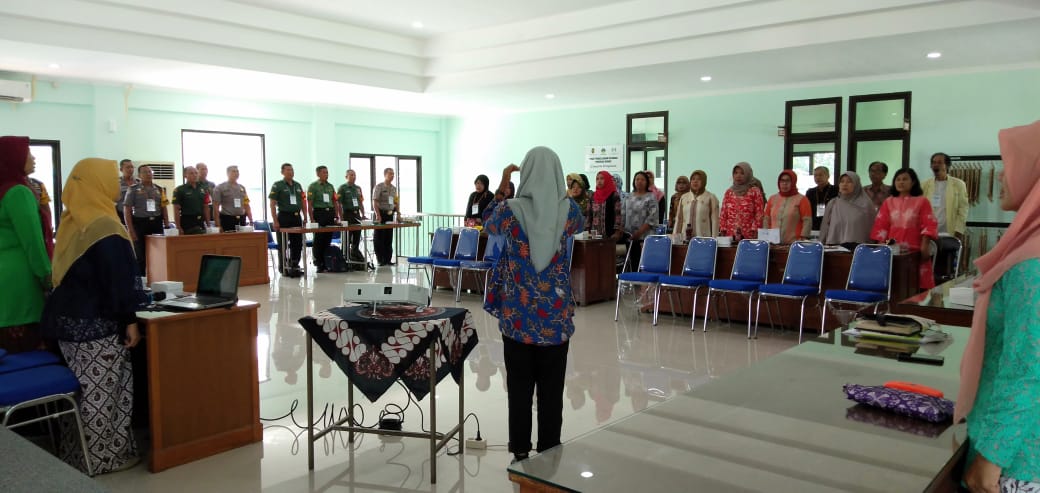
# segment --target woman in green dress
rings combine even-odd
[[[1040,396],[1040,281],[1040,120],[1030,125],[1001,130],[998,137],[1004,166],[1000,179],[1000,204],[1002,209],[1016,212],[1014,219],[995,247],[975,262],[980,272],[973,284],[977,295],[972,326],[961,367],[961,386],[956,405],[955,422],[967,417],[969,450],[967,471],[964,480],[971,492],[1015,492],[1040,491],[1040,413],[1037,406]]]
[[[0,265],[3,271],[3,281],[0,285],[0,348],[13,353],[43,348],[38,328],[44,302],[44,294],[50,283],[51,267],[44,241],[40,208],[28,179],[28,174],[36,163],[30,152],[28,137],[0,136]]]

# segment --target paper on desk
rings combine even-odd
[[[953,287],[949,289],[949,302],[955,304],[969,306],[973,307],[975,302],[975,292],[973,288],[969,286],[967,287],[957,286],[959,287]]]
[[[850,328],[842,333],[852,338],[881,340],[904,343],[909,343],[926,344],[947,341],[951,335],[936,329],[928,329],[924,331],[919,336],[905,336],[867,331],[863,331],[854,328]]]
[[[825,246],[824,251],[827,252],[843,252],[847,253],[851,251],[846,248],[838,245],[833,245],[835,246]]]

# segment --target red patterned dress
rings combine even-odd
[[[893,196],[883,202],[875,221],[870,237],[876,241],[885,242],[891,239],[904,248],[913,251],[921,251],[922,235],[934,239],[938,238],[938,224],[928,199],[922,196]],[[931,258],[919,262],[919,289],[929,289],[935,287]]]
[[[739,227],[743,238],[757,239],[757,230],[762,227],[762,216],[764,208],[764,197],[761,191],[755,187],[749,187],[748,191],[741,197],[729,190],[725,192],[721,207],[719,229],[719,235],[724,236],[733,236]]]

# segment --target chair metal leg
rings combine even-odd
[[[748,300],[747,323],[748,339],[752,339],[751,311],[751,300],[755,297],[755,293],[753,292],[748,294]],[[757,326],[754,336],[754,338],[757,338]],[[760,302],[760,295],[759,297],[759,304]]]
[[[658,317],[658,310],[661,292],[661,288],[658,284],[654,286],[654,297],[653,301],[654,305],[654,310],[652,322],[653,327],[657,325]]]
[[[710,287],[706,296],[706,304],[705,313],[703,321],[702,332],[706,332],[707,328],[706,328],[709,317],[710,319],[709,311],[711,307],[711,296],[713,291]]]
[[[755,322],[754,327],[756,335],[757,334],[759,323],[760,315],[761,295],[759,295],[756,305]],[[770,314],[770,320],[772,323],[771,311],[770,313],[769,307],[768,300],[767,303],[767,310]],[[749,332],[749,339],[750,337],[750,330]],[[749,300],[749,306],[750,304],[750,298]],[[750,311],[750,305],[749,308]]]
[[[695,331],[695,324],[697,313],[697,297],[699,290],[700,286],[697,286],[693,292],[693,296],[691,314],[691,331]],[[707,316],[707,314],[704,315]]]
[[[461,289],[462,281],[463,270],[459,267],[458,271],[456,284],[455,289],[455,301],[456,303],[460,302]]]
[[[821,333],[821,337],[825,332],[826,322],[825,324],[826,318],[826,312],[829,299],[825,298],[821,307],[821,325],[820,329]]]
[[[803,296],[802,298],[800,315],[799,326],[799,344],[802,340],[803,328],[804,324],[805,308],[806,297]]]
[[[730,308],[728,304],[728,297],[726,292],[722,293],[722,301],[725,307],[727,315],[727,324],[732,324],[731,313]]]
[[[780,298],[775,298],[773,299],[776,309],[777,316],[779,320],[778,326],[780,330],[783,331],[785,326],[784,327],[784,322],[780,304],[779,302]],[[775,328],[772,324],[772,318],[771,321],[771,328]],[[770,311],[770,316],[772,316],[772,311]]]
[[[619,317],[619,308],[621,296],[621,292],[623,283],[619,279],[617,289],[615,309],[615,321],[617,321]]]

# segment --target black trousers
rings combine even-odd
[[[345,254],[349,260],[364,260],[360,250],[360,240],[362,235],[362,231],[347,231],[349,250]],[[357,225],[361,224],[360,214],[356,211],[344,211],[344,220],[351,225]]]
[[[303,243],[303,234],[288,234],[290,261],[288,267],[295,268],[299,268]],[[302,227],[302,219],[299,212],[278,212],[278,219],[280,228]],[[285,257],[282,234],[278,233],[277,237],[279,249],[279,270],[284,273],[286,272]]]
[[[314,265],[319,268],[324,268],[325,256],[326,251],[332,240],[333,233],[315,233],[313,243]],[[335,210],[330,208],[323,209],[315,208],[313,212],[313,220],[318,223],[319,227],[331,226],[335,220]]]
[[[537,451],[541,452],[560,444],[562,424],[563,395],[569,342],[556,346],[545,346],[527,345],[503,336],[508,402],[509,443],[508,450],[516,455],[531,451],[532,417],[531,413],[533,393],[537,392],[537,410],[538,420]]]
[[[187,215],[181,214],[180,219],[180,227],[184,234],[204,234],[206,226],[203,219],[203,216]]]
[[[381,265],[389,264],[393,259],[393,231],[390,229],[378,229],[373,231],[373,245],[378,263]],[[393,211],[380,211],[381,224],[385,224],[393,219]]]
[[[931,253],[935,256],[935,268],[933,274],[937,285],[953,278],[956,270],[957,255],[960,245],[956,238],[946,237],[941,237],[936,241],[937,251]]]
[[[152,234],[163,234],[162,216],[154,216],[152,217],[133,217],[132,222],[137,238],[134,244],[138,268],[138,275],[142,276],[146,275],[146,236]]]
[[[219,224],[222,231],[236,231],[236,226],[246,226],[246,215],[235,216],[235,215],[219,214]]]

